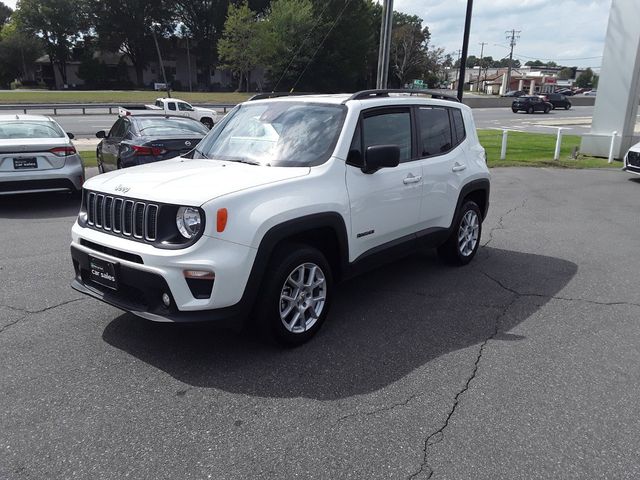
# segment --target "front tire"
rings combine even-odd
[[[564,106],[565,110],[569,110],[571,108],[571,104],[568,104]]]
[[[272,338],[282,345],[289,346],[301,345],[313,337],[319,330],[327,317],[333,293],[333,281],[331,269],[325,257],[318,249],[302,244],[285,244],[278,248],[273,256],[265,276],[265,287],[257,305],[257,313],[263,327],[265,327]]]
[[[534,108],[530,106],[530,108],[529,106],[527,110],[526,110],[528,114],[533,114],[534,112]]]
[[[544,112],[546,114],[548,114],[550,111],[551,110],[550,107],[545,107]]]
[[[512,108],[512,112],[515,113],[519,112],[518,111],[518,109]]]
[[[452,231],[450,236],[445,243],[438,248],[438,255],[447,263],[460,266],[468,264],[474,257],[479,247],[482,228],[482,217],[480,209],[476,203],[471,200],[467,200],[455,217]]]
[[[208,129],[212,129],[214,125],[214,123],[212,119],[208,118],[202,118],[201,121],[201,123],[205,125]]]

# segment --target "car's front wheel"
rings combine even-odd
[[[566,106],[565,104],[565,110],[569,110],[571,108],[571,104],[569,102]]]
[[[518,109],[514,108],[512,108],[512,112],[515,113],[519,112],[518,111]]]
[[[257,313],[263,324],[276,341],[284,345],[293,346],[299,345],[307,341],[318,332],[327,316],[333,292],[333,284],[331,268],[323,254],[315,248],[300,244],[287,244],[280,247],[273,256],[265,276],[266,284],[257,306]]]
[[[547,114],[550,112],[551,108],[547,106],[546,108],[545,106],[544,113]]]
[[[466,265],[473,259],[479,247],[482,227],[482,218],[480,209],[476,203],[471,200],[467,200],[463,205],[455,218],[453,227],[450,236],[445,243],[438,248],[438,253],[441,258],[448,263],[456,265]]]
[[[528,114],[533,114],[534,112],[534,107],[531,106],[526,109],[528,110],[526,110]]]

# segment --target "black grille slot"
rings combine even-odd
[[[154,204],[106,195],[87,191],[85,199],[88,218],[88,225],[97,230],[109,231],[115,234],[132,237],[138,240],[153,242],[157,239],[158,229],[157,224],[160,206]]]
[[[105,198],[104,212],[105,210],[104,223],[104,228],[107,230],[111,230],[113,226],[113,197],[109,196]]]
[[[145,236],[147,240],[152,241],[156,240],[157,234],[157,220],[158,206],[154,205],[148,205],[146,213],[146,232]]]
[[[640,152],[630,151],[628,153],[628,164],[635,167],[640,167]]]
[[[95,223],[96,227],[103,227],[104,209],[103,211],[104,203],[104,195],[98,195],[96,201],[96,210]]]
[[[122,227],[122,218],[123,204],[123,200],[117,197],[114,201],[114,205],[113,230],[116,233],[121,233]]]
[[[137,202],[134,207],[134,224],[133,229],[134,227],[133,233],[136,238],[143,238],[144,234],[144,217],[145,203]]]
[[[133,220],[133,212],[134,202],[129,200],[124,201],[123,224],[122,233],[129,236],[132,234]]]

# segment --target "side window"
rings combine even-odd
[[[189,104],[181,102],[178,102],[178,109],[181,111],[192,111],[193,109]]]
[[[420,125],[420,132],[422,148],[421,157],[437,155],[447,152],[453,148],[451,126],[447,109],[442,107],[420,107],[418,116]]]
[[[118,138],[122,137],[124,135],[125,127],[124,120],[120,117],[114,124],[109,132],[109,137]]]
[[[156,100],[155,105],[155,106],[160,108],[164,108],[163,105],[163,104],[161,100]]]
[[[456,146],[463,142],[466,137],[466,133],[465,128],[463,117],[460,109],[452,108],[450,111],[452,115],[452,120],[454,128],[454,138],[455,140],[454,145]]]
[[[174,111],[176,110],[176,104],[173,102],[168,102],[167,105],[168,109]]]
[[[405,162],[411,159],[412,154],[411,149],[412,142],[411,135],[411,117],[409,109],[400,111],[395,110],[387,112],[383,111],[377,112],[370,114],[364,118],[362,123],[364,141],[363,150],[365,152],[367,147],[375,145],[397,145],[400,149],[400,162]]]

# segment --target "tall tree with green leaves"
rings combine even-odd
[[[428,42],[430,38],[430,34],[427,27],[422,28],[422,19],[416,16],[406,15],[398,12],[394,12],[394,27],[392,33],[391,50],[390,54],[391,66],[390,70],[393,74],[396,81],[394,83],[399,87],[403,87],[407,82],[413,78],[421,78],[426,74]]]
[[[15,14],[17,26],[20,30],[28,34],[42,39],[45,50],[49,56],[51,63],[57,67],[63,83],[67,83],[66,65],[70,57],[71,48],[88,26],[86,4],[84,0],[19,0]]]
[[[16,78],[23,80],[27,79],[27,73],[37,58],[42,55],[43,51],[41,42],[37,39],[20,31],[14,22],[8,22],[0,30],[0,84],[7,85]]]
[[[0,26],[1,26],[8,22],[10,18],[13,11],[11,8],[1,1],[0,2]]]
[[[320,39],[321,30],[316,27],[313,6],[310,0],[274,0],[266,14],[258,24],[258,55],[260,64],[265,67],[268,82],[272,90],[283,90],[287,91],[291,89],[310,61]]]
[[[223,65],[231,70],[238,79],[238,91],[242,90],[243,84],[246,80],[246,90],[249,91],[250,79],[250,72],[258,63],[258,27],[256,15],[249,7],[246,0],[236,5],[230,3],[222,37],[218,43],[218,53]]]
[[[174,3],[168,0],[90,0],[91,22],[99,39],[100,46],[105,49],[116,52],[121,51],[129,58],[134,67],[136,74],[136,81],[138,86],[144,86],[144,70],[151,60],[157,58],[153,36],[153,32],[159,37],[173,33],[175,28],[173,7]]]

